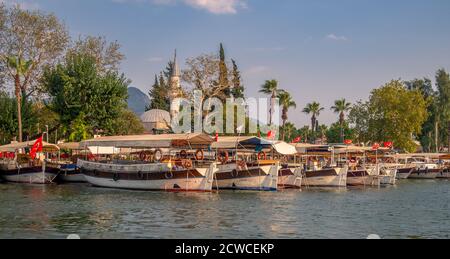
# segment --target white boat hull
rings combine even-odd
[[[57,174],[51,173],[44,173],[40,172],[38,173],[30,173],[11,175],[4,175],[3,178],[8,182],[18,183],[35,184],[49,184],[54,182],[54,180],[57,176]]]
[[[381,184],[381,178],[377,176],[373,176],[369,175],[368,176],[354,177],[348,177],[347,180],[347,186],[362,186],[379,187]]]
[[[450,172],[446,172],[442,171],[442,172],[438,174],[437,178],[440,179],[450,179]]]
[[[290,175],[285,175],[284,171],[285,170],[281,169],[278,177],[278,188],[281,189],[301,189],[302,185],[302,177],[301,170],[302,169],[299,168],[295,169],[284,169],[290,171]]]
[[[429,170],[413,171],[409,177],[408,179],[436,179],[440,173],[440,170],[434,169],[433,170]]]
[[[122,189],[134,190],[153,191],[184,192],[212,192],[214,175],[217,170],[216,164],[211,164],[208,168],[184,169],[176,171],[167,171],[167,164],[153,164],[131,165],[106,164],[90,162],[79,160],[78,165],[87,182],[98,187]]]
[[[126,180],[121,180],[115,181],[111,179],[99,178],[89,176],[85,176],[86,181],[94,186],[98,187],[120,189],[151,191],[183,192],[211,192],[212,190],[213,181],[203,178],[182,179],[162,180],[136,180],[132,181]]]
[[[348,168],[335,168],[333,169],[325,170],[314,172],[306,172],[303,177],[302,186],[309,187],[347,187],[347,176]],[[321,173],[324,172],[329,172],[331,173]]]
[[[80,173],[74,174],[68,174],[63,172],[61,173],[60,173],[59,177],[58,177],[60,181],[68,183],[83,183],[87,182],[85,177],[84,175]]]
[[[241,170],[237,171],[235,165],[228,165],[226,166],[222,166],[216,176],[214,188],[220,189],[231,190],[240,190],[263,191],[274,191],[278,190],[278,170],[280,169],[280,165],[271,165],[249,168],[246,170]]]

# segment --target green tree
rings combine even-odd
[[[14,71],[14,84],[15,94],[17,102],[17,111],[18,133],[18,141],[21,142],[23,141],[23,136],[22,115],[22,109],[23,103],[22,96],[24,95],[22,86],[21,82],[23,77],[27,75],[32,65],[32,61],[25,61],[19,57],[9,57],[7,62],[7,66],[10,70]]]
[[[437,98],[437,111],[439,115],[436,122],[435,126],[436,134],[436,138],[435,142],[438,143],[436,152],[439,152],[441,147],[445,146],[450,145],[450,138],[448,134],[450,127],[450,75],[443,69],[439,69],[436,74],[436,83],[438,95]]]
[[[373,114],[371,114],[369,109],[370,105],[369,101],[363,102],[364,101],[359,101],[353,105],[350,111],[349,116],[349,122],[351,123],[354,136],[356,142],[361,143],[367,143],[371,141],[370,130],[370,125],[373,120]]]
[[[273,79],[274,80],[266,80],[264,84],[262,86],[260,91],[258,92],[268,95],[270,95],[271,101],[270,106],[269,125],[273,125],[273,115],[275,107],[275,101],[277,97],[278,94],[280,93],[281,89],[279,88],[278,81]]]
[[[372,91],[370,99],[368,103],[361,103],[355,106],[352,111],[350,116],[353,122],[362,123],[366,125],[356,125],[357,130],[368,130],[362,133],[366,140],[376,142],[393,141],[396,148],[409,152],[414,152],[416,148],[413,137],[421,133],[423,123],[427,120],[428,116],[427,107],[427,102],[419,90],[409,91],[402,82],[398,80],[394,80],[378,89]],[[360,117],[365,115],[365,119]]]
[[[311,135],[312,137],[311,131],[309,127],[310,126],[304,126],[304,127],[297,130],[297,135],[302,137],[302,141],[306,143],[308,143],[310,138]]]
[[[17,110],[17,101],[13,98],[9,96],[6,92],[0,90],[0,108],[1,112],[0,113],[0,144],[7,144],[10,142],[17,132],[17,127],[18,127],[16,114]]]
[[[290,142],[296,138],[297,136],[298,138],[297,131],[298,131],[293,123],[287,122],[287,124],[286,122],[282,128],[282,131],[285,136],[284,137],[284,141]]]
[[[219,58],[219,76],[218,83],[220,87],[221,88],[225,89],[225,94],[228,98],[229,97],[233,94],[232,93],[228,77],[228,67],[227,67],[225,51],[222,43],[220,43]]]
[[[116,41],[112,42],[108,42],[105,37],[85,36],[87,37],[81,37],[74,41],[69,49],[66,54],[69,58],[73,55],[77,56],[81,54],[92,57],[96,63],[96,67],[99,73],[104,74],[108,72],[118,72],[120,64],[126,58],[120,50],[120,44]]]
[[[23,10],[17,5],[9,9],[0,4],[0,67],[2,67],[0,77],[7,83],[14,86],[17,100],[18,132],[19,141],[23,141],[23,132],[22,109],[24,104],[30,96],[38,94],[41,90],[38,82],[41,78],[44,67],[52,64],[57,58],[61,56],[67,46],[69,35],[64,25],[60,22],[56,16],[38,11]]]
[[[42,82],[51,98],[50,107],[53,111],[59,114],[61,123],[68,131],[69,135],[75,132],[77,137],[84,137],[83,129],[92,135],[99,131],[108,134],[114,134],[116,120],[126,106],[127,90],[129,82],[124,76],[117,73],[109,71],[104,74],[100,74],[95,60],[91,56],[81,55],[72,55],[66,60],[64,64],[59,64],[54,68],[50,68],[46,71]]]
[[[342,133],[342,129],[344,131],[344,135],[345,135],[347,139],[354,139],[354,130],[350,128],[349,123],[345,121],[342,124],[339,122],[334,123],[331,125],[326,133],[326,138],[327,136],[328,143],[342,143],[341,137]]]
[[[122,109],[119,115],[116,119],[114,125],[113,134],[116,135],[135,135],[144,133],[145,130],[143,125],[140,119],[131,111],[127,109]]]
[[[312,132],[314,132],[318,131],[317,122],[318,122],[317,119],[320,115],[321,113],[324,109],[318,102],[311,102],[313,103],[308,103],[304,109],[303,108],[303,112],[309,115],[311,115],[311,123],[312,127],[311,128]]]
[[[438,92],[434,91],[432,83],[430,79],[426,78],[422,79],[416,79],[409,81],[404,82],[409,91],[420,91],[428,103],[428,108],[427,108],[429,116],[426,122],[422,126],[422,130],[418,137],[425,152],[432,152],[437,150],[438,144],[436,140],[440,138],[436,134],[436,124],[439,120],[438,101]]]
[[[298,107],[289,92],[284,91],[280,91],[278,94],[279,101],[282,108],[282,125],[283,129],[282,134],[282,140],[285,141],[286,139],[286,133],[285,126],[287,122],[289,109]]]
[[[350,111],[351,107],[351,103],[347,102],[346,99],[335,100],[335,104],[331,109],[333,112],[339,114],[339,123],[341,126],[341,131],[340,140],[342,144],[344,142],[345,134],[344,130],[345,116],[346,112]]]
[[[236,62],[234,59],[231,59],[233,68],[232,73],[232,82],[233,90],[232,94],[234,97],[235,98],[244,98],[245,96],[244,91],[245,93],[245,88],[242,84],[241,76],[241,72],[240,72]]]
[[[168,111],[170,110],[170,101],[168,95],[168,88],[165,83],[166,81],[163,76],[162,72],[159,81],[158,78],[155,74],[155,81],[152,87],[149,92],[150,100],[150,105],[146,108],[147,112],[148,110],[157,109]]]

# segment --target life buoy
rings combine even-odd
[[[141,151],[143,152],[140,152],[139,157],[141,161],[146,161],[147,159],[147,155],[145,151]]]
[[[174,175],[173,174],[172,172],[166,172],[165,174],[165,178],[168,179],[172,179]]]
[[[119,179],[120,181],[120,174],[119,173],[115,173],[113,176],[113,179],[116,183]]]
[[[193,166],[193,164],[191,160],[183,160],[182,162],[182,166],[185,168],[192,168]]]
[[[161,162],[161,161],[163,158],[163,153],[161,149],[157,149],[154,154],[154,160],[157,162]]]
[[[258,160],[266,160],[267,158],[267,154],[263,151],[262,151],[258,153]]]
[[[233,171],[232,169],[231,176],[234,178],[238,177],[239,173],[238,170],[234,169]]]
[[[226,164],[224,163],[228,162],[229,158],[229,155],[227,151],[219,151],[218,154],[218,159],[222,164]]]
[[[187,159],[188,155],[187,151],[186,150],[182,150],[180,153],[180,158],[185,159]]]
[[[195,157],[197,161],[201,161],[204,160],[204,151],[200,149],[198,149],[195,154]]]

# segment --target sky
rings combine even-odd
[[[298,109],[290,111],[289,118],[299,127],[310,123],[310,118],[301,112],[308,102],[318,101],[326,108],[319,118],[320,122],[328,124],[337,121],[337,116],[330,109],[336,99],[345,98],[351,102],[368,99],[371,90],[381,86],[393,79],[407,80],[425,77],[433,78],[436,71],[440,68],[450,69],[450,1],[444,0],[200,0],[0,0],[8,4],[19,3],[25,8],[53,12],[64,21],[73,37],[84,35],[101,35],[111,41],[116,40],[122,45],[122,50],[126,57],[121,69],[133,81],[132,85],[147,93],[154,80],[154,75],[163,69],[176,48],[182,69],[186,58],[217,52],[220,42],[224,44],[227,56],[236,60],[242,72],[247,96],[260,97],[258,90],[266,79],[278,79],[281,88],[288,90],[295,98]]]

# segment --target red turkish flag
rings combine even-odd
[[[347,145],[350,145],[354,142],[351,140],[346,140],[343,142]]]
[[[301,141],[301,137],[299,137],[295,138],[292,142],[293,143],[299,143]]]
[[[380,144],[378,143],[374,143],[372,147],[373,150],[378,150],[380,148]]]
[[[270,139],[274,139],[275,137],[275,132],[273,131],[269,131],[267,134],[267,138]]]
[[[216,132],[215,137],[215,142],[218,142],[219,138],[219,133]]]
[[[36,155],[39,151],[40,153],[43,149],[43,136],[39,137],[41,138],[38,138],[32,147],[30,153],[31,158],[34,159],[36,158]]]
[[[393,142],[385,142],[384,145],[384,147],[388,148],[392,148],[393,146]]]

